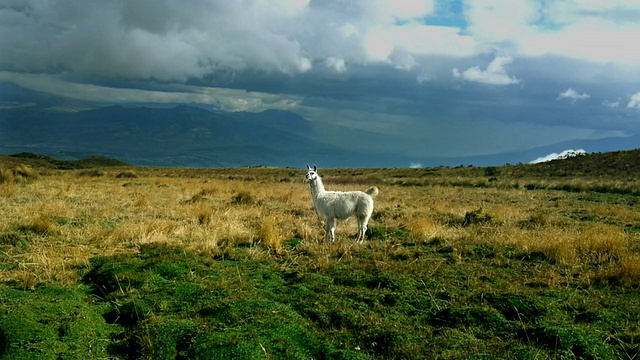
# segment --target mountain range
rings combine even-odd
[[[421,166],[498,165],[528,162],[539,157],[569,149],[584,149],[588,152],[600,152],[640,148],[640,136],[611,139],[569,142],[517,152],[490,155],[443,158],[426,154],[420,158],[405,156],[400,149],[365,153],[355,149],[367,148],[367,144],[394,143],[387,135],[310,121],[291,111],[269,110],[257,113],[224,111],[203,108],[193,104],[168,104],[130,106],[94,104],[37,93],[4,82],[0,87],[2,98],[0,109],[0,153],[7,154],[32,152],[70,160],[93,156],[103,156],[117,159],[135,165],[195,167],[229,167],[259,165],[287,167],[301,167],[311,162],[323,167],[407,167],[412,164]]]

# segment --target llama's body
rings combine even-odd
[[[317,212],[325,221],[325,241],[335,241],[336,220],[344,221],[352,216],[356,217],[358,225],[358,232],[356,240],[360,242],[364,241],[368,223],[374,208],[374,203],[373,196],[377,195],[379,191],[377,187],[372,187],[365,191],[351,191],[347,192],[333,191],[326,191],[323,184],[322,180],[317,173],[317,167],[311,168],[307,165],[308,171],[306,178],[310,185],[314,206]]]

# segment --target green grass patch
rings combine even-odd
[[[410,237],[410,233],[404,230],[396,228],[388,227],[381,227],[371,226],[367,231],[367,235],[369,239],[374,240],[379,240],[400,239],[406,239]]]
[[[109,357],[112,340],[121,330],[119,326],[108,324],[101,314],[107,309],[106,304],[94,302],[92,297],[88,296],[82,286],[73,290],[56,287],[40,287],[32,291],[17,290],[5,285],[0,285],[0,356],[9,359],[72,359],[105,358]]]
[[[344,256],[319,269],[312,264],[318,259],[307,255],[299,239],[285,240],[288,256],[253,259],[246,255],[251,249],[235,249],[239,253],[233,258],[207,256],[168,246],[145,246],[138,254],[93,258],[81,284],[70,289],[47,287],[23,290],[0,284],[0,341],[8,358],[151,358],[155,359],[268,358],[376,359],[491,358],[582,358],[617,359],[627,355],[637,339],[640,303],[635,291],[618,286],[593,287],[589,288],[568,286],[553,290],[546,287],[530,287],[515,280],[522,276],[541,277],[553,264],[506,257],[510,249],[480,245],[470,246],[462,254],[464,262],[449,262],[441,258],[430,243],[410,243],[410,251],[434,256],[404,259],[390,252],[383,258],[381,247],[396,249],[409,245],[401,229],[373,228],[381,240],[352,250],[358,256]],[[322,244],[329,250],[336,244]]]
[[[18,248],[23,249],[27,248],[31,241],[30,237],[22,231],[13,231],[15,232],[0,233],[0,249],[3,247],[14,247]]]

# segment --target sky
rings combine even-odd
[[[227,111],[291,110],[318,124],[329,123],[386,135],[389,140],[367,145],[379,152],[401,151],[409,156],[448,157],[491,154],[528,149],[573,140],[620,138],[640,134],[640,1],[634,0],[154,0],[0,0],[0,79],[29,89],[70,98],[108,104],[196,103]]]

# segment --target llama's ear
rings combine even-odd
[[[316,171],[317,173],[317,168],[315,164],[314,165],[313,169],[315,173]]]
[[[307,163],[307,169],[310,170],[311,170],[311,168]]]

